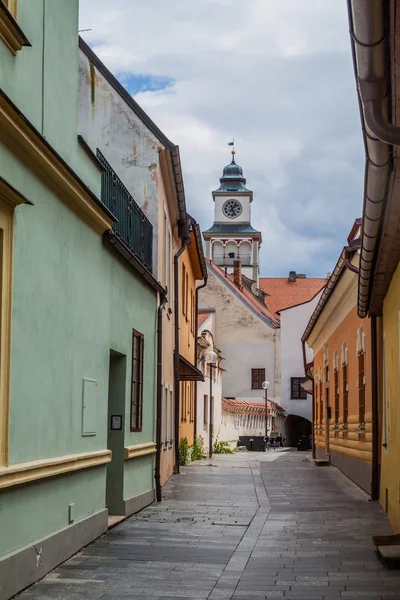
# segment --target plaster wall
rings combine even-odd
[[[197,367],[203,371],[205,382],[197,382],[197,412],[196,416],[197,422],[197,435],[203,438],[206,451],[209,449],[209,434],[210,412],[210,366],[198,361]],[[213,374],[212,395],[214,399],[213,408],[213,420],[214,440],[217,436],[219,440],[226,440],[223,434],[222,427],[222,408],[221,404],[222,392],[222,372],[219,368],[213,367]],[[216,339],[216,326],[215,328],[216,316],[213,312],[199,329],[199,336],[205,331],[205,336],[211,345],[212,350],[213,344],[217,346]],[[207,409],[205,414],[205,404]]]
[[[303,351],[302,347],[301,338],[309,320],[318,302],[322,292],[320,292],[316,297],[308,302],[280,312],[281,333],[281,386],[280,403],[288,415],[292,414],[303,417],[312,422],[312,396],[307,394],[307,399],[295,400],[291,399],[291,377],[304,377]],[[312,361],[312,351],[307,345],[307,361]]]
[[[61,156],[86,183],[96,195],[100,194],[100,179],[97,171],[78,143],[77,138],[78,108],[78,81],[77,77],[78,63],[78,0],[22,0],[18,0],[18,23],[31,43],[32,48],[24,48],[15,58],[4,44],[0,42],[0,87],[36,129],[55,149]]]
[[[394,274],[384,302],[383,313],[384,341],[384,372],[383,395],[383,423],[382,440],[384,444],[381,457],[381,478],[380,501],[383,508],[387,510],[390,523],[395,533],[400,533],[400,399],[400,384],[399,369],[400,357],[399,344],[400,302],[400,267],[398,266]]]
[[[101,238],[32,174],[1,144],[0,149],[0,175],[34,204],[15,208],[14,224],[13,315],[12,327],[9,450],[9,464],[14,465],[31,461],[103,449],[107,447],[109,354],[114,350],[126,356],[128,366],[125,386],[124,445],[131,445],[152,441],[154,437],[156,294],[103,242]],[[68,526],[68,504],[74,502],[78,519],[105,506],[105,466],[86,471],[86,477],[79,474],[58,477],[50,482],[37,481],[21,488],[10,489],[1,493],[0,530],[5,531],[26,509],[29,518],[23,531],[16,527],[3,539],[2,552],[11,552],[36,540],[38,536],[49,535]],[[144,411],[142,432],[131,433],[129,426],[132,328],[142,331],[145,339],[144,364]],[[82,436],[82,381],[84,377],[97,381],[94,435]],[[146,478],[135,474],[135,487],[146,492],[153,467],[153,457],[149,456]],[[126,469],[125,483],[129,488],[130,464]],[[100,180],[100,172],[93,166],[96,175]]]
[[[159,276],[159,253],[158,249],[164,221],[164,212],[159,210],[159,179],[162,178],[158,151],[163,147],[160,142],[111,85],[103,75],[81,50],[79,50],[79,108],[78,131],[95,153],[98,147],[153,225],[153,275]]]
[[[259,317],[236,295],[234,290],[228,287],[209,267],[209,277],[207,287],[200,291],[200,305],[204,307],[210,306],[216,308],[216,340],[224,358],[224,367],[226,371],[222,378],[222,396],[231,397],[263,400],[263,390],[251,390],[251,368],[266,368],[266,378],[272,383],[268,394],[271,399],[278,401],[280,390],[280,353],[276,351],[275,346],[280,333]]]

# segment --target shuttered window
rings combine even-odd
[[[143,366],[144,344],[144,335],[133,329],[132,344],[132,367],[131,390],[131,417],[130,430],[133,432],[142,430],[143,407]]]
[[[251,385],[252,389],[262,389],[262,384],[265,380],[265,369],[252,369],[251,376],[252,376]]]

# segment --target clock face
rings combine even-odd
[[[235,218],[239,216],[240,215],[242,211],[242,207],[239,201],[238,201],[234,199],[228,199],[224,204],[222,208],[223,212],[224,215],[229,218]]]

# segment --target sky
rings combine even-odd
[[[229,140],[235,139],[236,160],[243,168],[248,187],[253,190],[252,223],[263,235],[260,260],[260,276],[286,276],[291,269],[312,276],[323,276],[332,271],[355,218],[361,216],[363,191],[364,155],[349,37],[346,2],[342,0],[126,0],[80,0],[80,28],[92,30],[81,35],[171,141],[179,145],[183,169],[187,208],[205,230],[212,225],[214,208],[211,191],[218,187],[223,167],[230,162]]]

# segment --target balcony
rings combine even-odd
[[[233,257],[218,255],[213,256],[213,261],[216,265],[224,267],[233,267],[235,261],[240,260],[242,266],[249,266],[252,264],[250,255],[244,256]]]
[[[129,250],[142,264],[151,274],[152,268],[152,254],[153,228],[151,223],[100,151],[101,150],[97,150],[97,157],[103,168],[102,177],[101,199],[105,206],[114,214],[117,219],[113,224],[113,233]]]

